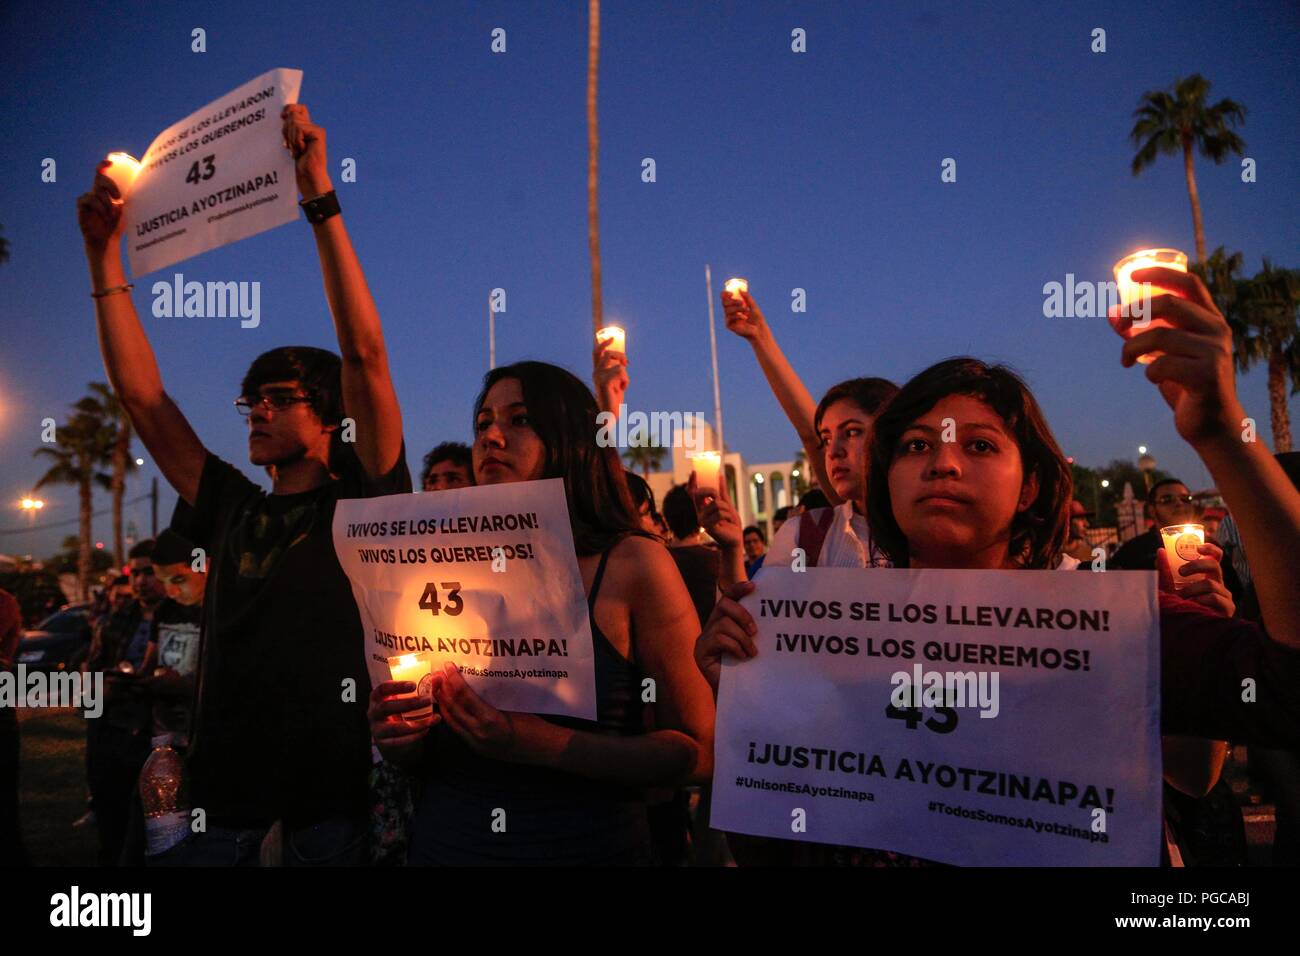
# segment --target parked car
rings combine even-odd
[[[64,606],[43,620],[37,627],[25,630],[18,647],[16,662],[31,670],[53,671],[78,670],[88,654],[91,638],[89,618],[89,602]]]

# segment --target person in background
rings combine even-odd
[[[1204,526],[1206,540],[1217,543],[1222,522],[1226,514],[1226,510],[1218,507],[1210,507],[1205,510],[1201,517],[1200,523]]]
[[[1088,566],[1093,559],[1092,546],[1088,539],[1087,533],[1089,526],[1089,521],[1093,516],[1080,501],[1074,500],[1071,504],[1069,535],[1063,551],[1083,564]]]
[[[422,491],[433,491],[467,487],[474,485],[471,451],[468,446],[457,442],[443,442],[433,449],[424,457],[421,481]]]
[[[636,508],[640,525],[643,531],[656,537],[667,537],[659,531],[663,524],[661,516],[657,512],[654,494],[647,481],[640,475],[627,471],[625,477],[632,500]]]
[[[0,706],[0,867],[26,866],[28,862],[22,841],[18,813],[20,754],[20,742],[16,708]],[[18,648],[22,635],[22,615],[19,603],[12,594],[0,588],[0,673],[13,673]]]
[[[104,673],[104,702],[102,715],[87,722],[87,771],[94,815],[100,841],[99,862],[102,867],[139,863],[136,847],[124,857],[136,786],[141,768],[149,755],[151,710],[148,700],[139,693],[139,682],[144,675],[154,629],[154,618],[165,597],[164,588],[155,573],[151,558],[155,542],[151,539],[136,543],[127,554],[131,597],[124,605],[120,601],[120,587],[114,601],[118,608],[102,623],[95,636],[84,669],[87,674]]]
[[[745,568],[746,578],[752,580],[754,576],[762,567],[766,551],[766,537],[762,529],[756,525],[745,527],[743,533],[744,549],[746,557]]]
[[[663,515],[671,533],[668,548],[689,593],[697,614],[701,621],[706,620],[713,607],[718,591],[719,578],[722,572],[724,557],[719,547],[705,537],[697,507],[687,485],[676,485],[666,494],[663,501]],[[729,553],[737,554],[739,541],[729,542]]]
[[[1166,478],[1154,483],[1147,495],[1146,504],[1147,511],[1154,525],[1122,545],[1108,565],[1109,570],[1155,570],[1156,554],[1164,547],[1160,529],[1172,525],[1196,522],[1200,514],[1194,504],[1194,498],[1184,483],[1174,478]]]
[[[777,509],[773,514],[772,525],[772,532],[774,536],[779,532],[782,525],[792,517],[796,517],[802,512],[799,505],[787,505]]]

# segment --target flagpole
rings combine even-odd
[[[495,341],[494,312],[492,306],[492,295],[490,291],[488,299],[489,337],[489,370],[495,369]]]
[[[712,366],[714,408],[717,446],[718,451],[724,455],[723,467],[725,472],[725,446],[723,438],[723,429],[717,356],[714,310],[714,302],[712,293],[710,265],[706,264],[705,268],[709,318],[709,330]]]

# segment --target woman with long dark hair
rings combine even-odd
[[[423,792],[416,805],[409,861],[415,864],[639,864],[652,862],[644,792],[650,787],[680,787],[710,777],[714,703],[691,657],[700,623],[674,564],[662,545],[641,531],[615,448],[597,444],[597,405],[589,389],[569,372],[546,363],[523,362],[490,371],[475,405],[473,458],[476,481],[480,486],[560,477],[564,482],[579,568],[587,591],[595,653],[597,720],[589,721],[500,711],[480,699],[451,664],[435,676],[433,724],[413,726],[401,714],[423,706],[418,698],[393,698],[416,689],[409,683],[388,681],[373,689],[370,712],[372,734],[386,758],[411,766],[423,780]],[[497,809],[505,811],[505,830],[492,827]]]

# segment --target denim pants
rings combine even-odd
[[[339,817],[324,820],[312,825],[283,831],[283,866],[357,866],[367,863],[367,842],[368,820]],[[258,866],[261,845],[268,832],[268,827],[241,829],[209,825],[206,831],[192,834],[171,849],[146,859],[148,866],[198,866],[219,867]]]

